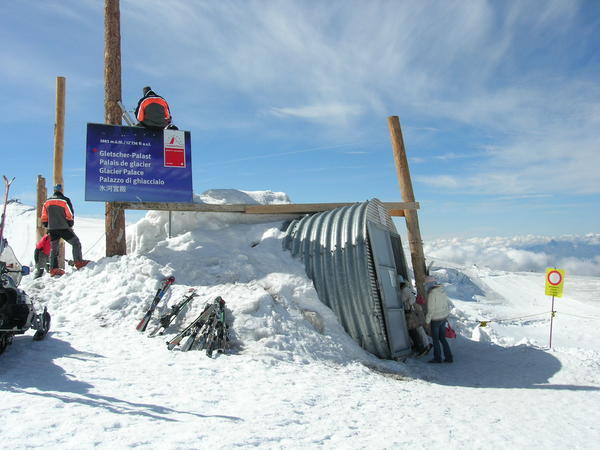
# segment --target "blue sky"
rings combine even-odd
[[[121,0],[123,103],[133,108],[146,84],[169,100],[176,125],[192,132],[194,192],[215,188],[285,191],[297,203],[361,201],[375,197],[385,201],[400,201],[386,117],[398,114],[402,124],[424,238],[486,236],[584,234],[600,230],[600,1],[436,1],[193,1]],[[16,177],[13,196],[33,205],[36,177],[39,173],[51,180],[56,76],[67,77],[67,108],[65,146],[65,187],[79,215],[102,216],[104,204],[84,201],[85,123],[103,121],[103,1],[97,0],[0,1],[0,90],[1,94],[3,174]]]

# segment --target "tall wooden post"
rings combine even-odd
[[[65,78],[60,76],[56,78],[56,118],[54,138],[53,180],[54,184],[59,184],[63,185],[63,165],[64,143],[64,129],[65,107],[65,102],[66,82]]]
[[[45,233],[45,229],[42,225],[41,220],[42,208],[44,203],[47,198],[46,179],[42,176],[38,174],[37,183],[37,196],[36,209],[37,213],[36,220],[36,241],[39,241]]]
[[[56,78],[56,117],[54,137],[53,179],[53,185],[61,184],[64,188],[63,170],[64,140],[65,102],[66,92],[66,79],[60,76]],[[59,243],[58,268],[64,269],[64,256],[65,252],[64,243],[61,239]]]
[[[415,200],[405,148],[399,120],[398,116],[389,116],[388,120],[396,168],[401,191],[402,198],[404,202],[415,202]],[[404,210],[406,222],[413,269],[415,276],[417,292],[425,298],[424,281],[426,274],[426,268],[422,242],[418,219],[417,210]]]
[[[121,111],[118,103],[121,99],[121,81],[120,16],[119,0],[105,0],[105,47],[104,60],[105,64],[104,71],[105,95],[105,123],[113,125],[121,125]],[[105,227],[106,233],[106,256],[126,255],[125,219],[124,209],[117,208],[109,201],[106,205]]]

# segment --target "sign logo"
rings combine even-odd
[[[564,270],[553,268],[547,268],[546,273],[546,278],[545,295],[556,297],[562,297],[563,295],[564,278],[565,274]]]

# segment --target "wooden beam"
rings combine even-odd
[[[63,169],[64,139],[65,100],[66,86],[66,82],[65,78],[60,76],[56,78],[56,119],[54,133],[54,144],[53,167],[53,185],[60,184],[64,186]]]
[[[245,205],[245,213],[250,214],[274,214],[287,213],[296,214],[313,213],[331,210],[337,208],[355,205],[357,203],[312,203],[308,204],[291,204],[269,205]],[[418,208],[418,203],[395,203],[383,203],[388,210],[393,209],[414,209]]]
[[[388,124],[390,131],[394,157],[402,198],[406,202],[414,202],[415,200],[413,189],[399,118],[391,115],[388,119]],[[405,214],[412,264],[416,282],[417,292],[425,298],[424,282],[426,274],[426,267],[417,211],[405,208]]]
[[[210,212],[226,212],[252,214],[284,214],[299,215],[308,214],[331,210],[340,207],[351,206],[357,203],[321,203],[299,204],[260,205],[252,204],[233,204],[229,205],[213,204],[189,203],[170,203],[148,202],[115,202],[114,206],[122,209],[141,210],[148,210]],[[403,215],[405,210],[411,210],[420,208],[418,202],[384,202],[383,204],[388,210],[403,213],[395,215]]]
[[[65,77],[60,76],[56,78],[56,118],[54,134],[53,182],[53,185],[62,185],[64,190],[63,163],[64,157],[64,133],[65,111],[66,81]],[[64,269],[64,257],[65,253],[64,242],[61,238],[59,242],[58,263],[59,268]]]
[[[104,29],[105,33],[104,74],[105,97],[104,101],[105,111],[105,123],[112,125],[121,125],[121,110],[119,106],[121,99],[121,56],[120,13],[119,0],[105,0],[105,18]],[[124,210],[107,201],[105,208],[106,256],[126,255],[125,215]]]
[[[42,209],[47,197],[46,181],[44,177],[38,174],[37,183],[37,190],[36,213],[36,242],[40,240],[43,236],[47,230],[42,226],[41,219]]]
[[[405,214],[404,210],[396,209],[389,209],[388,212],[391,215],[389,216],[398,217],[404,217],[405,215]]]

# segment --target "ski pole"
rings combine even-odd
[[[0,221],[0,255],[4,249],[4,243],[3,234],[5,223],[5,218],[7,206],[10,187],[12,183],[15,179],[14,177],[9,181],[7,177],[3,175],[5,186],[5,193],[3,210]]]

